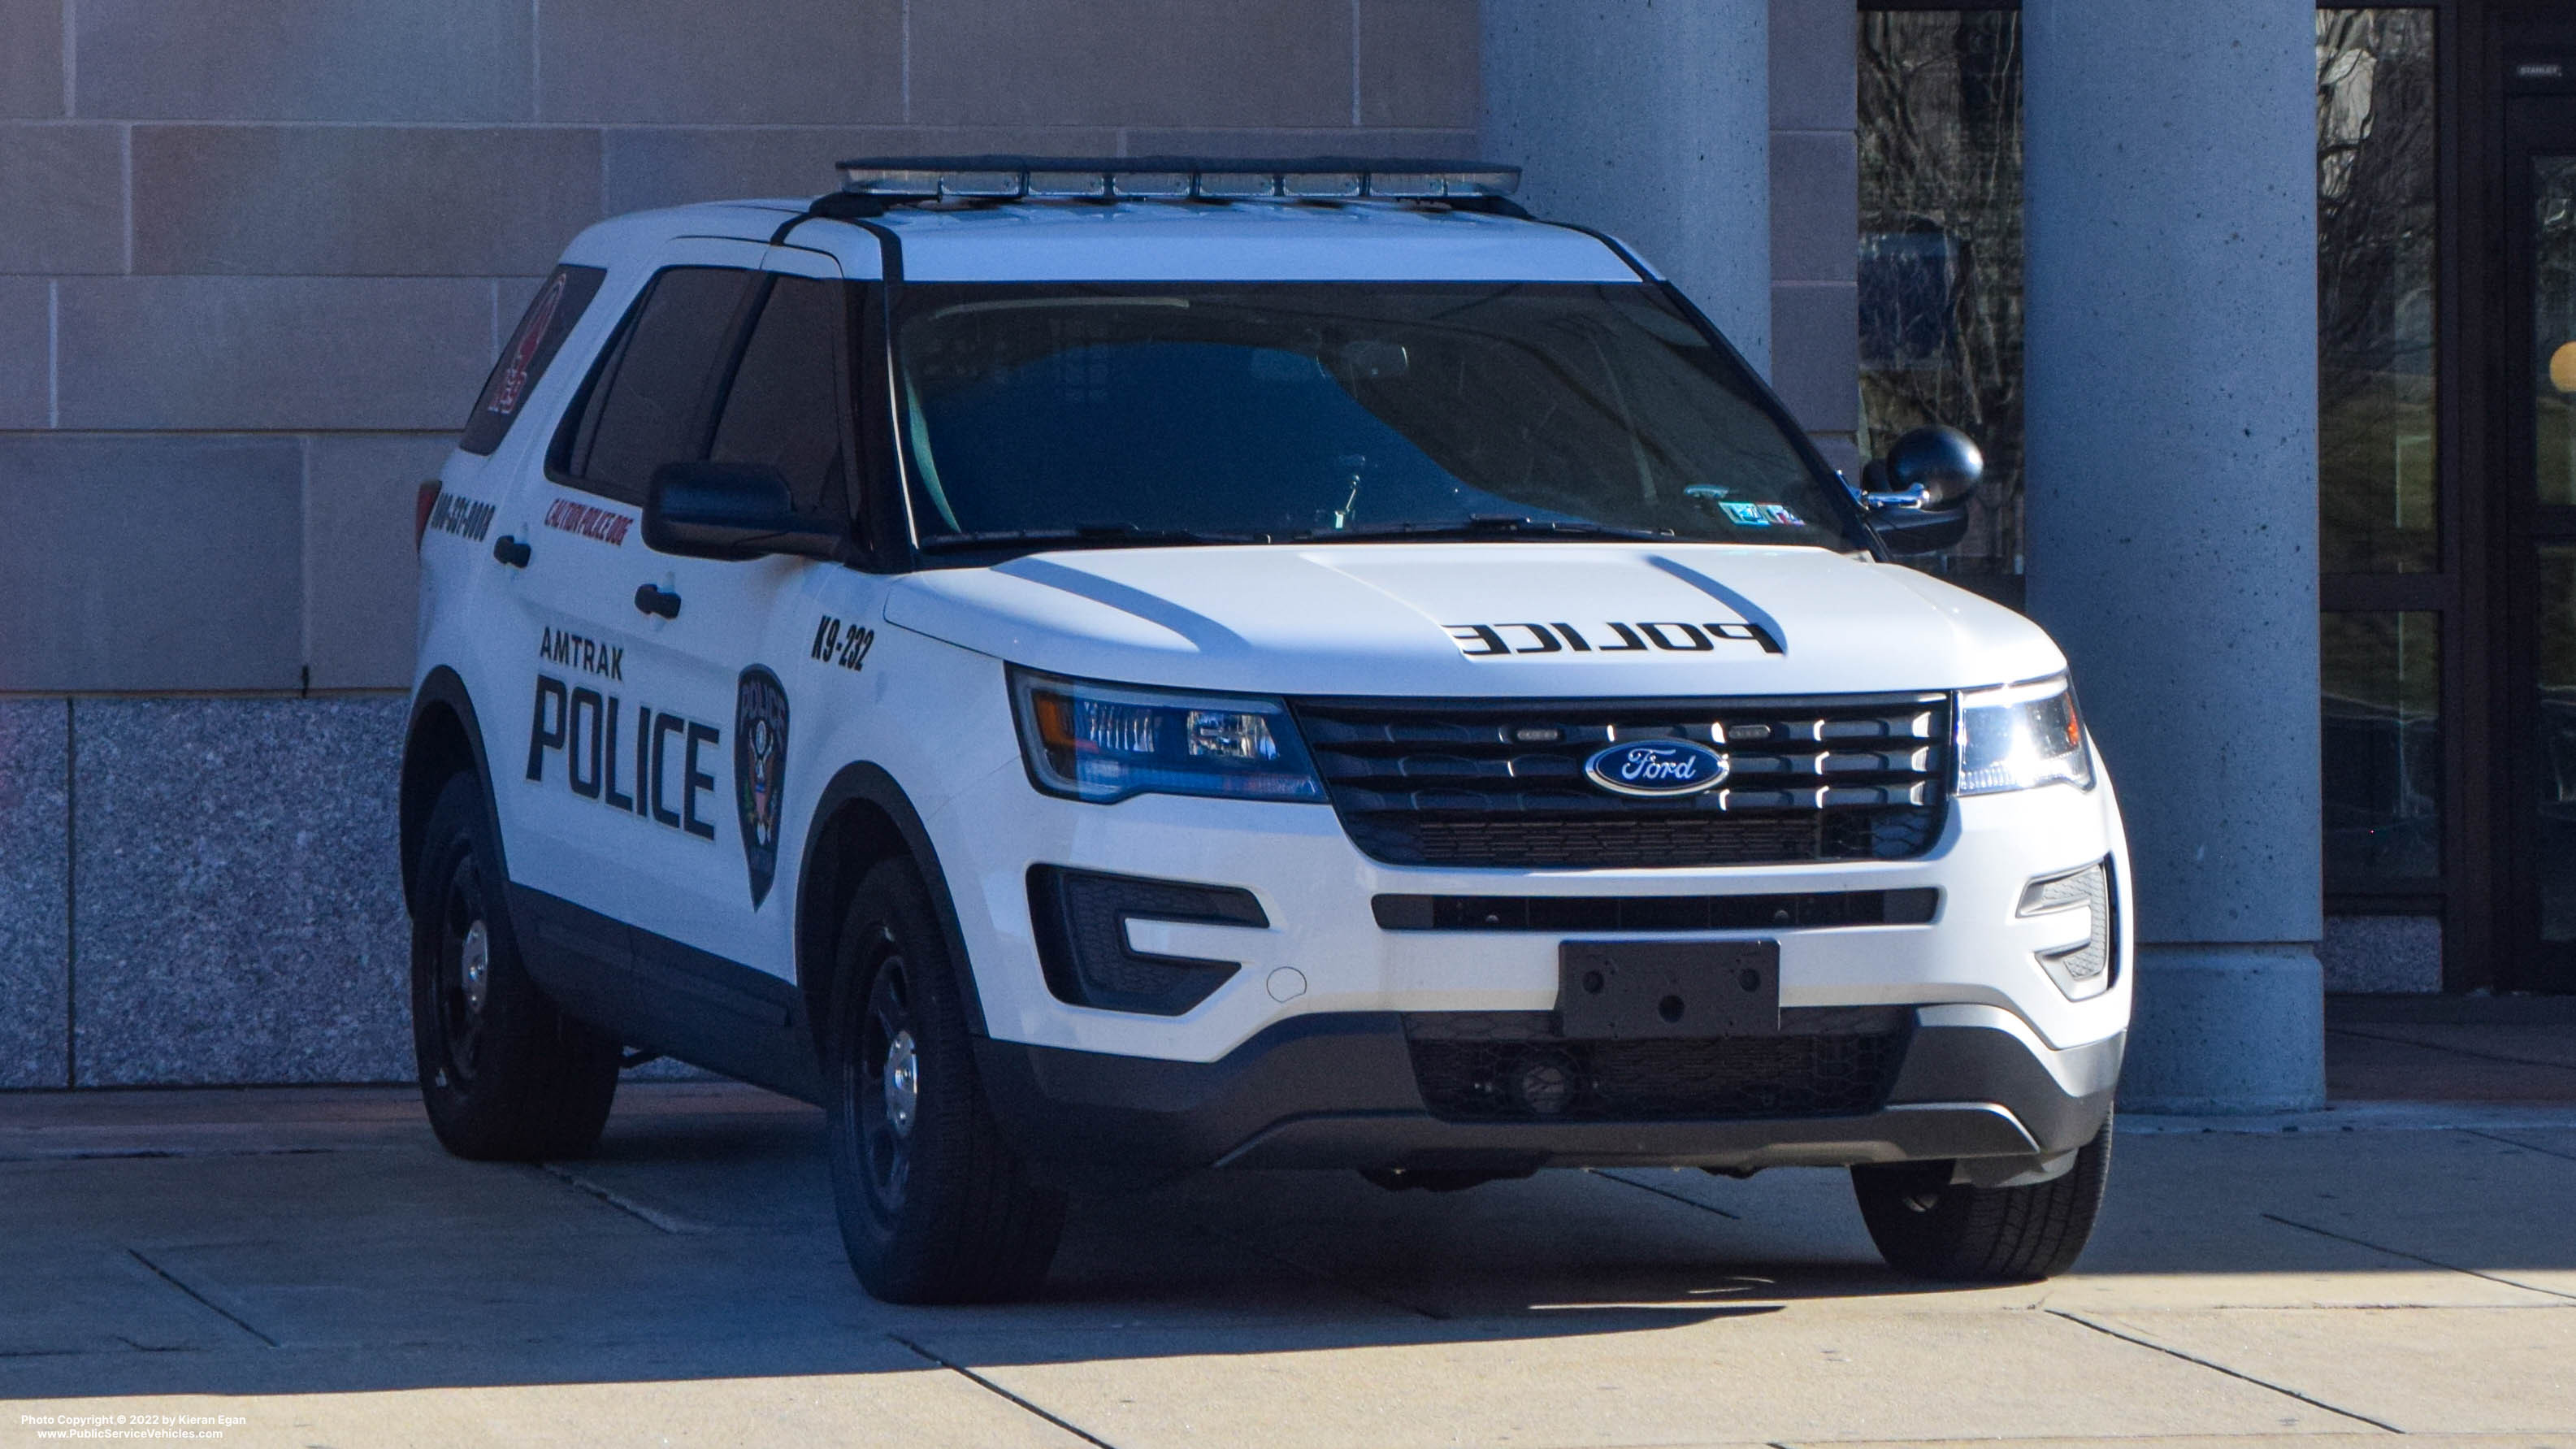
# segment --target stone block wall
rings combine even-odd
[[[1856,67],[1857,12],[1852,0],[1769,0],[1769,150],[1771,381],[1829,461],[1856,479],[1859,466],[1858,252],[1859,210]]]
[[[397,1079],[409,1074],[392,789],[413,637],[412,491],[436,470],[507,330],[565,240],[598,216],[703,198],[820,193],[842,155],[1020,150],[1065,153],[1472,154],[1478,113],[1477,0],[738,0],[0,0],[0,619],[0,1035],[0,1088]]]

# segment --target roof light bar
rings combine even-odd
[[[924,158],[861,158],[840,162],[844,192],[893,200],[994,199],[1388,199],[1427,200],[1504,197],[1516,190],[1522,173],[1517,166],[1434,160],[1374,160],[1344,157],[1262,160],[1161,157],[1093,159],[990,155]]]

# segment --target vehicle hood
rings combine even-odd
[[[2042,676],[2063,668],[2063,656],[2039,628],[2018,614],[1910,569],[1806,548],[1673,544],[1483,542],[1078,550],[1029,555],[990,567],[924,571],[901,578],[887,597],[888,623],[1046,672],[1103,680],[1265,694],[1537,697],[1831,694],[1970,687]]]

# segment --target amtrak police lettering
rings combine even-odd
[[[532,783],[543,783],[548,752],[562,754],[565,781],[573,794],[709,841],[715,838],[714,822],[699,811],[700,794],[712,793],[717,782],[701,761],[714,759],[722,736],[717,727],[639,705],[634,716],[631,794],[620,788],[620,735],[625,713],[620,699],[587,687],[570,688],[560,677],[537,676],[525,777]]]

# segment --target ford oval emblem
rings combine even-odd
[[[1728,756],[1688,740],[1661,739],[1618,744],[1593,754],[1586,764],[1586,774],[1600,787],[1618,794],[1646,797],[1684,796],[1706,791],[1725,781],[1732,769]]]

